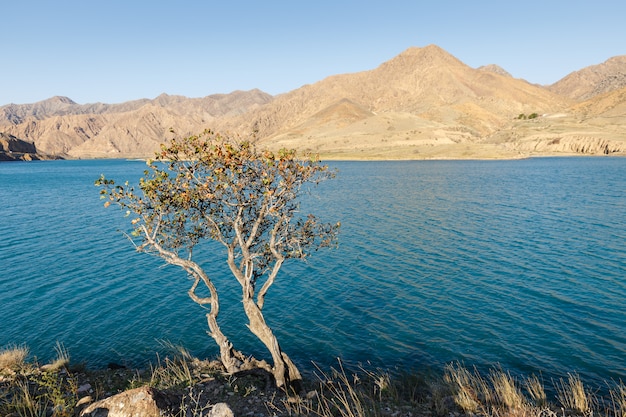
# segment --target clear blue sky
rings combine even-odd
[[[498,1],[434,0],[283,1],[203,0],[0,0],[2,60],[0,67],[0,105],[31,103],[57,95],[67,96],[80,103],[116,103],[139,98],[153,98],[164,92],[194,97],[258,88],[271,94],[284,93],[334,74],[357,72],[372,69],[412,46],[438,45],[472,67],[496,63],[516,77],[540,84],[551,84],[573,71],[602,62],[613,56],[626,54],[626,0],[555,1],[547,0]]]

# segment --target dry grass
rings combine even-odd
[[[499,369],[492,369],[487,378],[482,377],[475,368],[473,373],[459,363],[448,365],[445,369],[444,380],[449,386],[455,403],[464,413],[500,417],[504,416],[545,417],[556,415],[555,407],[551,407],[547,399],[546,391],[541,381],[535,375],[525,379],[523,385],[529,397],[525,396],[519,383],[509,373]],[[574,414],[591,415],[593,411],[593,398],[587,391],[578,375],[570,374],[567,381],[560,380],[556,387],[557,397],[561,405],[568,415]],[[620,399],[626,404],[626,389],[620,390],[614,391],[612,403],[615,410],[622,410]],[[613,414],[617,417],[626,417],[622,415]],[[444,414],[441,410],[437,414]]]
[[[525,385],[526,389],[529,394],[531,400],[536,407],[544,408],[548,405],[547,397],[543,383],[539,379],[536,375],[532,375],[525,380]]]
[[[9,370],[11,371],[15,371],[23,367],[27,358],[29,354],[29,349],[24,346],[9,346],[0,350],[0,372]]]
[[[556,384],[557,397],[562,407],[567,410],[571,410],[586,415],[592,411],[592,397],[586,390],[580,377],[576,373],[572,374],[568,374],[567,382],[561,379]]]
[[[166,357],[163,363],[159,362],[157,366],[152,368],[151,378],[149,384],[151,386],[161,388],[170,388],[193,385],[194,379],[189,362],[178,359],[171,359]]]
[[[151,377],[149,383],[150,386],[161,388],[186,387],[191,386],[196,382],[192,371],[193,367],[194,358],[187,349],[182,346],[176,345],[166,341],[162,341],[161,344],[172,353],[172,358],[166,356],[162,362],[159,357],[156,366],[151,366]]]
[[[319,415],[324,416],[361,417],[366,415],[368,397],[364,396],[362,392],[356,389],[358,379],[353,378],[354,384],[347,375],[341,362],[339,362],[339,370],[332,369],[330,376],[322,371],[319,379],[323,382],[320,386],[320,393],[318,397],[318,406],[316,411]]]
[[[471,373],[460,363],[446,365],[444,372],[444,380],[451,388],[455,402],[465,413],[477,413],[483,404],[481,398],[484,391],[484,380],[476,375]]]
[[[443,375],[425,380],[413,374],[393,373],[383,369],[358,367],[355,371],[348,370],[341,361],[327,372],[317,369],[315,381],[305,381],[309,394],[289,395],[282,390],[263,388],[258,376],[239,377],[223,375],[219,368],[210,368],[211,362],[200,361],[180,346],[166,345],[172,353],[146,373],[144,379],[137,373],[138,380],[129,381],[131,385],[148,385],[177,395],[181,402],[176,412],[186,417],[206,416],[215,402],[226,402],[240,412],[255,404],[255,413],[277,416],[356,417],[428,417],[433,416],[512,417],[566,417],[579,416],[626,417],[626,385],[620,381],[605,388],[606,397],[594,397],[577,374],[568,374],[568,379],[552,380],[553,386],[546,389],[541,379],[535,376],[518,379],[500,368],[495,368],[482,375],[476,368],[468,368],[457,362],[446,366]],[[12,367],[15,371],[0,377],[0,415],[26,416],[31,417],[49,415],[70,417],[76,413],[78,379],[71,375],[68,367],[52,370],[25,362],[28,349],[11,347],[0,352],[3,366]],[[70,354],[58,343],[56,363],[67,363]],[[546,392],[555,392],[552,404]],[[131,369],[124,373],[126,379],[132,377]]]
[[[32,392],[28,381],[19,381],[16,385],[16,390],[12,398],[9,409],[13,411],[17,416],[24,417],[45,417],[47,413],[47,403],[43,401]]]
[[[68,366],[70,362],[70,356],[67,350],[62,343],[57,341],[55,346],[56,358],[50,363],[42,366],[41,369],[45,371],[56,372]]]
[[[39,368],[34,364],[23,364],[19,370],[13,375],[11,380],[4,380],[0,387],[0,415],[34,417],[50,416],[55,417],[69,417],[74,416],[78,397],[76,379],[64,368],[44,369],[44,367]]]
[[[428,410],[429,406],[426,399],[421,397],[426,387],[425,381],[412,375],[404,374],[393,375],[388,371],[378,368],[372,371],[361,366],[355,371],[348,371],[342,362],[338,360],[338,367],[326,372],[317,367],[317,382],[313,389],[304,396],[290,396],[281,404],[283,409],[291,416],[347,417],[394,416],[405,415],[422,416],[432,414]],[[278,408],[269,404],[270,415],[276,415]]]
[[[393,389],[392,384],[392,379],[390,373],[387,371],[379,368],[374,371],[371,371],[361,367],[361,371],[365,374],[372,383],[374,393],[381,401],[384,394],[390,394]]]
[[[610,390],[611,404],[612,412],[615,417],[626,417],[626,386],[621,380],[618,385]]]
[[[519,410],[524,408],[527,404],[527,402],[523,395],[514,378],[512,378],[510,374],[501,370],[492,370],[490,374],[490,379],[494,393],[493,398],[499,407],[509,410]]]
[[[193,361],[195,359],[192,354],[188,350],[188,349],[181,345],[178,345],[166,340],[159,340],[159,344],[176,357],[182,360],[189,362]]]

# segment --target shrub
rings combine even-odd
[[[25,361],[29,354],[29,349],[24,346],[9,346],[0,350],[0,373],[8,371],[15,371],[24,366]]]

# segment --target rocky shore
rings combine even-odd
[[[548,390],[538,376],[514,377],[500,368],[494,368],[485,376],[458,363],[447,365],[441,375],[424,375],[379,369],[347,369],[340,360],[329,370],[319,369],[303,381],[298,390],[277,389],[269,373],[258,371],[227,374],[219,361],[194,359],[183,348],[146,369],[131,369],[111,363],[107,369],[89,370],[80,365],[72,365],[66,352],[61,347],[59,358],[52,363],[41,366],[25,361],[27,350],[13,347],[0,350],[0,416],[155,417],[159,416],[266,417],[294,416],[345,417],[381,416],[386,417],[500,417],[507,416],[542,417],[603,416],[626,417],[626,386],[622,382],[609,384],[607,394],[600,394],[600,389],[589,389],[574,372],[554,382],[554,387]]]

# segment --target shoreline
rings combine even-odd
[[[167,408],[159,411],[160,415],[203,416],[218,404],[226,404],[235,416],[275,416],[312,415],[324,417],[339,415],[352,417],[377,416],[437,417],[522,415],[534,417],[592,415],[598,413],[604,416],[623,417],[626,412],[626,384],[615,381],[601,392],[597,387],[589,387],[576,373],[568,373],[548,386],[542,375],[513,375],[496,365],[483,373],[457,362],[446,365],[441,373],[397,371],[359,366],[352,367],[339,360],[327,369],[317,367],[313,374],[304,376],[298,392],[286,391],[274,387],[266,374],[246,371],[228,376],[218,360],[201,360],[190,355],[183,347],[171,346],[172,352],[146,369],[111,367],[104,369],[89,369],[71,363],[68,354],[61,345],[57,345],[57,358],[49,364],[41,365],[27,361],[23,355],[28,351],[19,347],[0,349],[0,413],[12,413],[20,395],[20,381],[25,380],[38,396],[39,407],[65,410],[60,415],[82,415],[90,410],[103,410],[115,403],[133,401],[133,395],[152,396],[157,405],[162,398],[167,398]],[[196,411],[189,415],[190,407]],[[13,359],[7,359],[15,352]]]
[[[352,157],[348,156],[341,156],[334,154],[320,154],[319,159],[323,162],[397,162],[420,161],[511,161],[532,159],[555,158],[626,158],[626,153],[600,154],[564,153],[548,153],[544,154],[531,154],[515,156],[505,156],[483,157],[477,156],[457,157],[451,156],[447,157],[441,156],[424,157],[420,158],[380,157],[356,156]],[[118,157],[67,158],[57,157],[53,158],[24,160],[19,159],[5,160],[0,159],[0,164],[5,163],[26,162],[31,163],[57,161],[90,161],[125,160],[129,162],[146,162],[152,158],[118,156]]]

